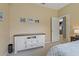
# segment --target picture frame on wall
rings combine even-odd
[[[20,23],[25,23],[26,22],[26,18],[22,17],[20,19]]]
[[[39,23],[39,17],[35,16],[30,16],[32,17],[28,17],[27,22],[30,24],[34,24]]]

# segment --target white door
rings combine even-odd
[[[25,42],[26,37],[24,36],[19,36],[21,37],[17,36],[19,37],[15,37],[15,50],[17,51],[24,50],[25,49],[25,45],[26,41]]]
[[[52,17],[52,42],[60,41],[59,40],[59,22],[58,17]]]

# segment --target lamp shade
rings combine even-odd
[[[74,29],[74,33],[77,34],[79,34],[79,29]]]

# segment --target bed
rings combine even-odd
[[[67,43],[57,45],[50,48],[48,52],[47,56],[79,56],[79,40],[78,40],[76,41],[75,41]]]

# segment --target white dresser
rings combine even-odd
[[[14,44],[15,54],[19,51],[27,49],[30,49],[38,47],[44,47],[45,45],[45,33],[38,33],[36,34],[24,34],[18,35],[14,35]]]

